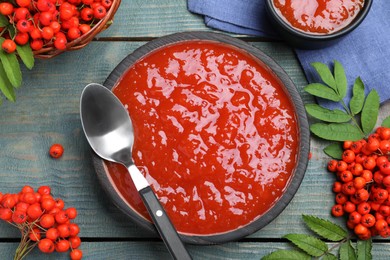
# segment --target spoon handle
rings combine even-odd
[[[149,186],[139,191],[139,192],[150,215],[160,235],[167,247],[169,251],[174,259],[183,260],[192,259],[188,252],[184,246],[179,236],[166,213],[150,186]]]

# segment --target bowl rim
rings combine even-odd
[[[266,5],[268,12],[272,17],[277,24],[289,33],[297,37],[308,40],[315,41],[334,40],[348,34],[357,28],[363,21],[369,12],[373,2],[373,0],[364,0],[364,4],[363,7],[357,16],[352,20],[350,24],[340,30],[330,34],[314,34],[306,33],[295,28],[289,24],[279,15],[275,9],[273,4],[274,0],[267,0]]]
[[[141,46],[122,60],[111,73],[103,84],[111,90],[117,83],[130,66],[149,53],[154,50],[168,45],[185,41],[197,40],[212,41],[233,46],[259,60],[280,80],[286,92],[289,96],[291,103],[295,109],[300,143],[298,146],[297,163],[295,170],[283,194],[273,205],[269,210],[255,220],[242,227],[227,232],[207,235],[180,233],[179,234],[184,243],[203,245],[212,244],[218,244],[233,241],[245,237],[259,230],[268,224],[278,216],[286,207],[292,199],[297,191],[303,179],[307,167],[310,145],[310,135],[308,122],[302,99],[296,87],[285,71],[272,59],[261,51],[253,46],[241,40],[223,34],[212,32],[185,32],[172,34],[155,39]],[[105,170],[104,161],[92,152],[93,156],[93,164],[102,188],[106,192],[117,207],[139,225],[149,231],[158,234],[153,224],[142,217],[135,212],[129,209],[129,205],[119,193],[115,186],[110,180],[109,173]]]

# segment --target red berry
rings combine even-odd
[[[27,221],[27,216],[26,212],[20,211],[14,211],[12,215],[12,221],[18,224],[19,224],[23,223]]]
[[[72,249],[74,249],[78,248],[81,244],[81,240],[79,236],[71,236],[73,237],[69,237],[69,239],[68,239],[70,243]]]
[[[82,34],[83,35],[89,32],[91,29],[90,25],[86,24],[82,24],[78,26],[80,27],[79,28]]]
[[[55,223],[55,217],[54,219],[53,215],[49,214],[44,214],[43,216],[42,214],[40,221],[40,225],[44,228],[49,228],[53,227],[53,226]]]
[[[2,44],[2,48],[5,52],[10,53],[11,53],[15,52],[16,48],[16,44],[13,40],[9,39],[5,39]]]
[[[23,19],[27,20],[31,18],[31,16],[30,12],[27,8],[23,7],[19,7],[21,8],[16,8],[14,14],[14,18],[15,22],[16,22]]]
[[[69,219],[75,219],[77,216],[77,212],[76,208],[72,207],[67,209],[66,208],[66,213]]]
[[[94,17],[98,19],[101,19],[105,17],[107,12],[105,7],[101,5],[99,5],[93,8]]]
[[[354,162],[355,158],[355,153],[351,150],[345,150],[342,155],[343,162],[344,161],[348,163],[350,163]]]
[[[52,158],[59,158],[63,155],[64,149],[62,145],[60,144],[53,144],[50,148],[49,153]]]
[[[30,43],[30,48],[31,46],[32,50],[37,51],[42,49],[43,47],[43,41],[40,39],[33,39]]]
[[[54,37],[54,31],[51,27],[47,26],[46,26],[42,28],[42,38],[49,41],[50,40]]]
[[[384,219],[380,219],[376,221],[375,226],[376,230],[378,231],[382,231],[386,229],[388,229],[388,224]]]
[[[357,224],[354,229],[355,234],[360,235],[362,235],[368,232],[368,228],[364,226],[361,224]]]
[[[360,202],[362,203],[358,204],[357,211],[362,215],[368,214],[370,212],[371,208],[370,204],[366,202]]]
[[[72,27],[68,29],[67,35],[68,39],[73,40],[74,40],[80,37],[81,36],[81,32],[79,28],[77,27]]]
[[[11,15],[13,13],[14,9],[13,5],[11,3],[5,2],[6,3],[2,2],[4,3],[0,3],[0,13],[5,16]]]
[[[29,34],[27,33],[18,32],[15,37],[15,42],[20,45],[24,45],[28,43],[29,39]]]
[[[63,210],[59,211],[56,215],[55,213],[55,219],[57,223],[61,224],[66,223],[69,219],[65,211]]]
[[[60,239],[60,240],[56,242],[55,246],[55,250],[58,252],[65,252],[69,250],[70,246],[70,244],[68,240]]]
[[[16,4],[21,7],[29,7],[31,3],[31,0],[16,0]]]
[[[69,225],[70,235],[72,237],[77,236],[79,234],[80,230],[79,226],[78,225],[74,223],[70,223]]]
[[[46,253],[52,253],[54,251],[55,247],[55,246],[52,240],[45,238],[43,239],[41,239],[38,243],[38,248],[39,248],[41,252]]]
[[[61,224],[57,226],[57,229],[59,233],[59,236],[63,238],[66,238],[70,236],[70,229],[68,224]]]
[[[362,215],[361,217],[361,214],[356,211],[355,211],[351,213],[350,214],[348,218],[348,220],[355,224],[356,224],[360,223]]]
[[[70,254],[71,260],[78,260],[82,259],[82,255],[83,255],[81,250],[77,249],[76,249],[72,251],[71,252]]]
[[[27,210],[27,215],[33,220],[35,220],[39,218],[43,213],[42,209],[39,203],[35,203],[35,204],[30,205]]]
[[[387,128],[385,127],[381,129],[380,134],[379,134],[381,139],[383,140],[387,140],[390,139],[390,128]]]
[[[0,206],[0,219],[7,221],[10,221],[12,218],[13,213],[11,209],[9,208],[1,208]]]
[[[87,21],[87,22],[92,20],[94,17],[94,11],[90,8],[83,8],[80,13],[81,17],[82,20]]]
[[[366,227],[370,227],[374,226],[376,221],[375,222],[375,217],[371,214],[366,214],[362,216],[361,220],[361,224]]]
[[[25,19],[22,19],[17,22],[16,27],[19,32],[26,33],[30,31],[32,25],[31,22],[30,22]]]
[[[46,232],[46,238],[47,238],[53,241],[56,241],[59,236],[59,233],[57,229],[55,228],[49,228]]]
[[[344,215],[344,211],[342,205],[338,204],[337,204],[332,207],[332,211],[331,211],[333,216],[338,217],[342,216]]]

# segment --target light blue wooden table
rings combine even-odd
[[[68,52],[49,60],[37,60],[34,69],[30,71],[23,69],[23,86],[18,90],[16,103],[5,102],[0,108],[0,192],[18,192],[23,185],[28,184],[33,186],[48,185],[52,187],[54,195],[64,198],[66,205],[77,207],[79,214],[77,221],[81,227],[82,249],[86,259],[169,259],[169,254],[160,239],[137,226],[117,209],[106,196],[99,184],[92,165],[91,152],[81,128],[79,113],[79,99],[83,87],[90,82],[102,83],[119,62],[138,47],[157,37],[177,32],[188,31],[211,31],[205,27],[201,18],[188,12],[185,0],[124,0],[116,14],[114,24],[86,47],[78,51]],[[220,245],[206,246],[188,245],[189,250],[194,259],[257,259],[277,249],[291,247],[282,236],[288,233],[308,233],[301,219],[301,214],[310,214],[333,220],[330,214],[330,209],[334,202],[334,196],[331,191],[333,178],[325,169],[328,158],[321,151],[326,144],[312,137],[311,142],[312,157],[302,184],[294,198],[282,214],[262,230],[240,241]],[[275,42],[235,35],[263,51],[279,63],[293,80],[302,96],[305,103],[314,101],[301,90],[307,83],[301,68],[292,49],[282,42]],[[20,237],[17,229],[0,221],[0,259],[11,259]],[[374,243],[373,255],[375,259],[390,259],[389,241],[377,239]],[[52,143],[61,143],[65,148],[64,156],[59,160],[53,160],[48,155],[48,149]],[[57,254],[45,255],[35,250],[26,259],[68,259],[68,254]],[[381,118],[390,110],[389,106],[381,107]],[[335,220],[343,225],[342,220]]]

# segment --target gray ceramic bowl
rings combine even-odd
[[[309,146],[309,132],[308,123],[302,100],[295,86],[284,70],[269,57],[258,49],[240,40],[221,34],[205,32],[192,32],[188,33],[179,33],[159,38],[148,43],[136,50],[125,58],[112,72],[104,84],[107,88],[111,88],[117,85],[123,74],[138,60],[152,51],[167,45],[190,40],[209,41],[231,45],[257,58],[280,79],[295,109],[299,131],[298,160],[290,181],[283,194],[279,200],[265,213],[254,221],[243,227],[235,230],[224,233],[205,235],[197,235],[179,234],[184,242],[195,244],[209,244],[222,243],[240,239],[257,231],[265,226],[273,220],[282,212],[292,199],[299,187],[304,176],[308,162]],[[95,155],[93,157],[94,165],[100,182],[103,188],[116,205],[135,222],[141,226],[157,234],[157,232],[153,224],[142,217],[130,207],[106,170],[104,166],[104,161]]]
[[[364,5],[362,9],[357,16],[349,25],[338,31],[330,34],[322,35],[317,35],[306,33],[302,31],[296,29],[287,23],[278,13],[275,9],[273,4],[273,0],[266,0],[266,9],[269,17],[274,26],[277,30],[282,38],[289,44],[295,47],[303,49],[318,49],[327,47],[336,43],[345,36],[351,32],[358,27],[367,15],[371,7],[373,0],[364,0]]]

